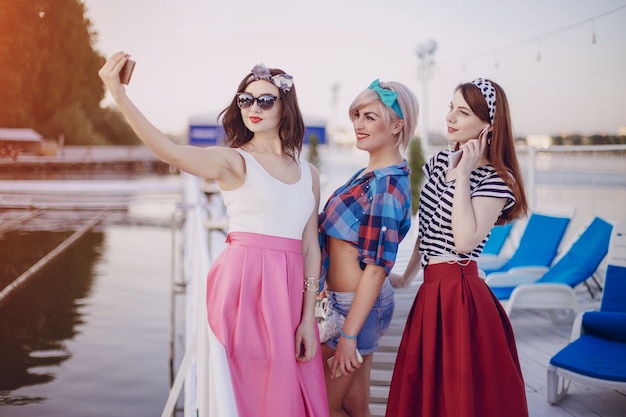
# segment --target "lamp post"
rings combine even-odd
[[[421,109],[422,119],[422,149],[425,156],[429,146],[428,117],[428,83],[430,79],[431,69],[434,65],[434,61],[433,56],[437,48],[436,40],[430,39],[426,42],[418,45],[416,52],[418,59],[418,79],[422,81],[422,87],[423,93]]]
[[[337,145],[339,143],[337,139],[338,133],[338,125],[336,122],[338,101],[339,97],[340,83],[334,83],[331,87],[331,113],[329,119],[329,124],[328,129],[330,133],[331,140],[328,141],[333,145]]]

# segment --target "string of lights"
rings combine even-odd
[[[497,56],[504,52],[530,44],[536,43],[538,47],[537,60],[541,61],[541,41],[545,39],[570,30],[583,25],[591,24],[592,34],[591,41],[594,45],[596,42],[595,21],[602,18],[615,13],[625,8],[626,8],[626,3],[616,8],[575,23],[565,26],[543,34],[495,48],[479,52],[473,54],[458,58],[447,60],[446,63],[462,62],[464,66],[466,62],[487,56]]]

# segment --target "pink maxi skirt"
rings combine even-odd
[[[213,264],[207,278],[207,312],[210,329],[224,346],[237,409],[239,417],[325,417],[329,416],[323,367],[320,348],[313,360],[306,362],[296,362],[295,332],[300,322],[303,297],[303,259],[300,240],[291,239],[244,232],[231,232],[227,238],[228,245]]]

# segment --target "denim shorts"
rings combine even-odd
[[[384,283],[372,309],[366,319],[360,331],[357,336],[357,347],[361,354],[365,355],[373,353],[378,350],[378,342],[390,325],[394,310],[394,291],[388,279],[385,279]],[[321,342],[333,349],[336,349],[345,320],[354,299],[355,292],[345,292],[327,291],[328,297],[328,305],[325,319],[321,328],[320,337]]]

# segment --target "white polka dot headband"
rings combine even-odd
[[[496,106],[496,91],[490,81],[480,78],[474,79],[471,83],[478,87],[481,93],[485,99],[488,106],[489,112],[489,116],[491,125],[493,125],[494,121]]]

